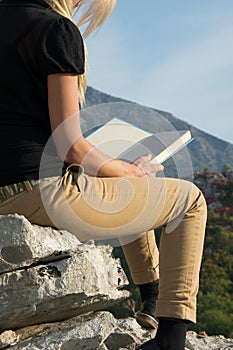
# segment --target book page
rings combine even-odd
[[[139,128],[132,125],[117,118],[113,118],[112,120],[95,131],[90,135],[86,139],[104,153],[114,158],[118,157],[124,151],[139,141],[153,134],[140,128]]]
[[[133,161],[137,158],[147,153],[151,153],[153,157],[151,163],[162,163],[182,148],[192,140],[191,134],[188,130],[160,132],[155,134],[151,133],[117,118],[114,118],[86,137],[89,142],[96,146],[99,150],[113,158],[119,158],[129,162]]]

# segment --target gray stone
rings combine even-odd
[[[97,313],[76,317],[66,321],[49,325],[45,325],[36,330],[36,328],[25,329],[21,331],[21,339],[26,338],[16,345],[12,346],[11,349],[18,350],[26,350],[31,349],[35,350],[39,349],[54,350],[88,350],[106,348],[103,344],[104,339],[113,331],[116,325],[116,321],[111,313],[107,312],[99,312]]]
[[[99,310],[111,305],[121,300],[129,295],[127,291],[121,291],[117,290],[117,284],[119,279],[123,280],[122,275],[118,272],[109,259],[105,259],[100,254],[101,260],[98,256],[94,256],[95,262],[89,259],[91,254],[86,253],[80,257],[74,256],[69,259],[53,263],[53,265],[47,265],[31,268],[27,270],[7,273],[0,277],[0,329],[13,329],[22,327],[33,324],[61,320],[95,310]],[[103,276],[105,271],[106,277]]]
[[[136,323],[135,319],[131,318],[116,320],[110,312],[95,312],[89,314],[76,317],[60,322],[27,327],[16,331],[12,340],[17,339],[17,344],[9,347],[14,350],[39,350],[39,349],[54,350],[131,350],[135,349],[135,346],[141,344],[155,336],[156,331],[148,331],[142,328]],[[194,332],[188,332],[187,335],[185,350],[229,350],[233,349],[233,339],[227,339],[222,336],[201,337]]]
[[[126,338],[128,343],[128,345],[126,346],[130,347],[133,343],[138,344],[140,344],[152,338],[156,335],[156,330],[149,330],[141,328],[138,323],[137,323],[135,318],[130,317],[126,319],[122,319],[118,320],[117,324],[117,328],[115,329],[114,336],[118,335],[122,342],[126,342]],[[125,336],[130,334],[130,338]],[[108,348],[111,349],[111,347]]]
[[[18,344],[10,347],[15,350],[25,350],[31,349],[35,350],[39,349],[54,350],[93,350],[91,349],[105,350],[134,349],[136,344],[141,344],[155,335],[155,331],[150,332],[141,328],[133,318],[124,319],[120,320],[116,320],[110,312],[97,312],[79,316],[60,322],[26,327],[16,331],[18,339]]]
[[[10,345],[12,345],[18,342],[19,338],[17,334],[14,332],[10,330],[6,330],[8,331],[4,331],[1,335],[0,333],[0,349],[4,349],[8,347]]]
[[[16,329],[29,325],[62,320],[81,314],[96,310],[100,310],[117,302],[128,296],[130,292],[119,290],[128,282],[118,259],[112,259],[112,248],[108,246],[104,246],[96,247],[93,242],[88,242],[87,244],[76,244],[76,252],[70,252],[68,258],[62,255],[59,260],[51,261],[48,263],[43,263],[40,258],[36,262],[36,266],[25,266],[10,272],[0,274],[0,329],[4,330],[9,329]],[[34,254],[36,247],[35,241],[39,238],[31,239],[32,236],[36,236],[37,229],[40,233],[40,250],[44,251],[43,256],[46,260],[45,247],[51,245],[48,254],[53,251],[53,244],[54,238],[51,239],[50,230],[47,239],[47,231],[43,228],[34,225],[33,232],[28,222],[21,218],[12,217],[13,222],[18,219],[21,223],[23,227],[27,227],[25,238],[30,232],[27,246],[34,256],[39,255],[39,250]],[[15,245],[23,243],[19,238],[21,230],[18,230],[13,241]],[[9,239],[7,233],[7,229],[5,229],[4,237],[8,244]],[[9,236],[14,233],[12,226],[8,232]],[[62,248],[62,240],[60,239],[59,244],[55,244],[56,248],[61,244],[60,248]],[[59,231],[54,230],[56,234],[55,238],[59,236]],[[67,242],[66,247],[68,247],[68,236],[74,237],[67,233]]]
[[[200,336],[194,332],[188,332],[187,335],[187,340],[186,345],[187,349],[192,350],[228,350],[233,349],[233,339],[226,339],[225,337],[221,336],[208,336],[204,337]]]
[[[97,350],[108,350],[106,346],[103,344],[99,346]]]
[[[115,332],[111,334],[110,334],[108,338],[106,339],[105,344],[107,347],[107,349],[116,350],[118,350],[120,346],[120,348],[128,348],[133,346],[134,344],[135,346],[135,341],[133,337],[129,334],[125,333],[121,333]]]
[[[49,227],[44,227],[33,225],[25,218],[16,214],[17,215],[10,215],[4,216],[0,215],[0,273],[11,271],[27,266],[39,261],[50,261],[59,260],[63,257],[67,257],[70,255],[70,251],[76,251],[80,241],[75,236],[64,230],[60,231]]]

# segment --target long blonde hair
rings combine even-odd
[[[79,28],[83,26],[85,27],[83,34],[84,39],[90,35],[93,31],[102,26],[111,13],[116,3],[116,0],[80,0],[76,8],[75,12],[79,18],[77,24]],[[73,0],[43,0],[49,4],[52,9],[57,12],[63,16],[68,18],[73,21]],[[85,101],[85,93],[87,85],[86,80],[87,53],[86,46],[85,48],[85,73],[81,75],[78,75],[78,84],[79,100],[82,107]]]

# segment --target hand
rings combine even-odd
[[[144,176],[156,176],[156,173],[164,170],[164,166],[160,164],[154,164],[150,163],[152,156],[149,152],[148,154],[145,154],[145,155],[138,158],[132,162],[132,164],[138,166],[144,174]]]

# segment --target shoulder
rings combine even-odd
[[[59,16],[55,16],[53,20],[49,22],[49,26],[47,28],[44,32],[42,42],[51,47],[57,46],[59,48],[63,48],[71,54],[70,50],[74,50],[74,55],[76,50],[80,51],[80,48],[83,52],[84,46],[83,39],[78,27],[69,19],[65,17]]]
[[[83,39],[79,29],[76,24],[69,19],[56,13],[53,11],[47,11],[47,14],[44,14],[36,24],[35,30],[37,34],[38,38],[38,42],[40,42],[42,46],[45,45],[54,46],[58,45],[59,46],[66,46],[71,45],[75,47],[83,48],[84,46]]]
[[[43,11],[41,14],[40,19],[37,24],[40,26],[44,27],[44,29],[47,28],[47,31],[53,30],[57,30],[57,35],[60,31],[65,32],[69,33],[70,32],[76,35],[81,36],[79,29],[75,23],[71,20],[51,10],[52,11],[46,10],[48,11]]]
[[[63,16],[50,14],[49,16],[45,16],[38,31],[40,37],[36,45],[36,51],[37,63],[40,69],[43,74],[68,73],[83,74],[84,70],[85,62],[84,44],[82,36],[77,26],[69,19]]]
[[[58,35],[68,35],[80,38],[81,36],[81,34],[79,28],[69,19],[65,17],[60,16],[55,19],[54,20],[51,24],[50,30],[55,30]]]

